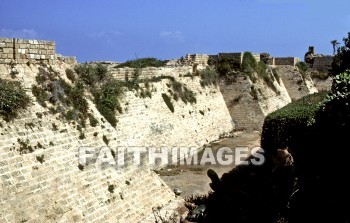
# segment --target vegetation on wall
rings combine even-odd
[[[85,121],[87,117],[88,113],[88,104],[86,99],[84,95],[85,91],[84,84],[81,78],[77,80],[71,85],[64,81],[58,74],[58,73],[51,69],[43,66],[39,68],[39,72],[36,77],[37,84],[32,85],[32,92],[41,106],[46,107],[48,102],[51,104],[50,109],[55,112],[60,112],[66,119],[71,120],[79,121],[83,125],[85,125]]]
[[[119,101],[124,92],[122,83],[114,79],[107,82],[101,86],[102,87],[93,91],[94,99],[94,101],[98,110],[113,127],[116,127],[117,122],[116,115],[116,111],[117,111],[122,114],[122,109],[121,105]]]
[[[279,79],[278,75],[276,71],[268,67],[265,62],[269,60],[261,61],[257,62],[255,58],[252,53],[248,52],[244,52],[241,65],[237,59],[233,58],[221,58],[216,65],[216,69],[220,77],[225,77],[226,83],[235,82],[236,78],[239,74],[248,76],[253,83],[257,83],[258,77],[264,80],[264,81],[274,92],[279,93],[279,92],[274,83],[275,78],[279,84]]]
[[[247,73],[251,73],[257,70],[257,64],[256,60],[252,54],[253,53],[248,52],[244,52],[242,62],[242,71]]]
[[[237,70],[241,70],[241,66],[240,61],[238,61],[232,58],[220,58],[217,64],[216,65],[216,69],[220,76],[224,76],[228,75],[233,71]]]
[[[218,72],[214,69],[210,67],[206,67],[206,69],[199,71],[200,79],[201,77],[200,83],[202,87],[205,87],[211,85],[217,86],[219,80],[219,76]]]
[[[303,62],[298,62],[296,65],[296,66],[303,75],[306,71],[307,71],[309,67],[307,63]]]
[[[349,173],[348,158],[350,155],[350,151],[343,146],[348,144],[348,134],[350,130],[350,72],[347,70],[350,63],[346,62],[349,58],[348,50],[350,41],[350,32],[348,37],[344,38],[345,46],[339,48],[334,58],[332,65],[332,73],[334,77],[331,92],[327,95],[325,92],[308,96],[288,105],[266,117],[263,128],[261,144],[267,155],[272,154],[278,149],[282,149],[288,147],[294,158],[294,166],[296,182],[282,182],[294,188],[294,190],[289,200],[289,215],[291,222],[301,222],[305,221],[322,222],[339,222],[348,220],[349,218],[346,211],[338,211],[341,210],[346,210],[350,208],[347,197],[350,197],[350,193],[348,189],[350,185],[345,176]],[[322,207],[322,212],[317,211],[305,212],[307,206],[313,206]]]
[[[161,67],[165,65],[166,63],[166,61],[159,60],[155,58],[139,58],[141,59],[129,60],[123,63],[116,66],[114,67],[119,68],[127,67],[132,68],[137,68],[154,67]]]
[[[4,120],[8,121],[12,120],[18,116],[19,112],[26,109],[29,105],[31,101],[29,96],[26,94],[25,89],[21,86],[20,82],[15,81],[11,81],[0,79],[0,114],[4,119]]]
[[[174,107],[172,103],[171,99],[167,94],[163,93],[162,96],[163,99],[169,109],[173,114],[174,112]]]

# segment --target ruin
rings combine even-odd
[[[42,63],[53,64],[56,60],[60,60],[72,64],[76,63],[75,57],[66,57],[56,54],[55,42],[51,41],[39,40],[31,40],[11,38],[0,38],[0,64],[7,64],[12,62],[22,64],[29,62],[30,63]]]
[[[245,76],[239,76],[235,82],[231,83],[220,82],[218,86],[213,84],[203,87],[199,76],[185,76],[193,70],[193,64],[200,63],[199,69],[204,68],[210,58],[214,59],[223,56],[232,56],[241,61],[243,53],[207,55],[196,54],[185,56],[188,63],[172,67],[148,68],[142,69],[140,79],[168,76],[192,90],[196,98],[196,103],[186,103],[181,100],[170,99],[176,109],[171,113],[161,94],[169,94],[170,79],[165,79],[152,83],[152,97],[140,97],[135,90],[126,92],[121,103],[122,112],[117,115],[118,123],[114,128],[100,113],[92,99],[88,99],[89,113],[96,118],[98,125],[94,126],[87,122],[85,127],[78,127],[77,123],[62,119],[58,113],[53,112],[47,107],[41,106],[30,90],[26,93],[33,99],[33,104],[14,121],[8,122],[0,118],[0,208],[0,222],[18,222],[22,221],[55,222],[154,222],[154,208],[174,212],[184,201],[178,197],[174,193],[149,166],[131,165],[123,169],[101,169],[96,166],[80,167],[78,157],[79,147],[90,147],[101,148],[107,146],[114,149],[120,146],[141,146],[154,147],[193,146],[199,149],[234,129],[259,130],[265,115],[288,104],[291,100],[316,91],[311,80],[304,80],[301,74],[294,70],[295,60],[286,60],[290,65],[280,67],[279,78],[273,78],[272,82],[277,91],[270,88],[263,80],[258,78],[255,83]],[[10,73],[15,69],[17,73],[15,79],[20,81],[26,89],[31,89],[33,84],[37,83],[36,77],[39,72],[53,72],[68,83],[72,83],[67,77],[66,70],[74,68],[76,58],[59,56],[55,51],[55,42],[49,41],[25,40],[0,38],[0,78],[12,80]],[[126,74],[131,75],[134,70],[130,68],[114,68],[114,63],[109,63],[110,72],[117,80],[125,80]],[[32,152],[22,154],[18,152],[23,146],[34,148]],[[260,58],[260,54],[254,54],[256,58]],[[82,138],[80,130],[85,134]]]
[[[244,52],[227,52],[225,53],[218,53],[217,55],[197,54],[188,54],[184,57],[183,62],[187,64],[196,64],[204,66],[208,65],[209,61],[210,61],[214,62],[225,58],[232,59],[238,63],[238,64],[242,64]],[[300,58],[294,57],[270,57],[272,58],[268,58],[268,63],[266,64],[273,66],[284,66],[288,65],[292,66],[296,66],[297,63],[301,61]],[[260,60],[264,60],[266,53],[252,53],[253,56],[258,63]]]
[[[330,68],[331,63],[333,58],[333,55],[329,55],[317,54],[315,52],[315,47],[313,46],[309,46],[308,52],[305,53],[304,60],[309,66],[309,67],[318,71],[325,72],[327,72]]]

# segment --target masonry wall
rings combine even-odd
[[[185,75],[188,73],[192,73],[193,71],[193,67],[191,66],[183,66],[179,67],[162,67],[158,68],[154,67],[143,68],[141,71],[140,77],[139,78],[143,79],[162,76],[170,76],[177,77]],[[116,68],[112,65],[113,66],[109,66],[109,70],[113,76],[119,80],[127,80],[132,78],[135,71],[135,69],[133,68]]]
[[[255,130],[259,130],[262,126],[265,116],[257,100],[254,99],[251,93],[251,88],[252,84],[250,80],[245,77],[247,76],[241,76],[237,78],[236,82],[228,84],[224,82],[220,82],[220,89],[225,101],[226,105],[229,110],[231,116],[237,130],[245,130],[250,131]]]
[[[304,76],[295,68],[291,66],[278,66],[280,67],[276,67],[276,71],[283,82],[292,100],[296,100],[309,94],[313,93],[318,92],[310,76],[306,74]]]
[[[312,67],[312,68],[317,70],[327,72],[330,67],[331,63],[333,59],[333,56],[327,55],[323,56],[318,56],[314,57],[314,61]]]
[[[235,125],[236,129],[242,129],[250,131],[255,130],[261,131],[264,119],[266,115],[282,107],[291,102],[290,97],[282,81],[273,79],[273,84],[278,92],[276,92],[266,85],[264,81],[258,78],[254,84],[246,75],[240,75],[235,80],[230,83],[223,81],[220,84],[220,89],[225,101],[226,105],[229,110],[230,114]]]
[[[218,55],[219,59],[223,58],[227,58],[234,59],[236,62],[241,64],[243,60],[243,56],[245,54],[242,52],[238,52],[240,53],[219,53]],[[253,56],[258,63],[260,60],[260,54],[256,53],[252,53]]]
[[[274,58],[273,59],[273,64],[271,65],[279,65],[279,66],[283,65],[287,65],[294,66],[299,62],[300,62],[300,59],[295,57],[276,57]]]
[[[0,38],[0,63],[8,63],[12,60],[14,60],[18,63],[25,63],[28,61],[45,60],[50,62],[56,59],[55,43],[51,41],[35,40],[16,39],[4,38]]]
[[[219,89],[213,86],[205,88],[201,87],[198,79],[184,78],[177,79],[196,93],[197,103],[192,105],[172,100],[175,110],[172,114],[162,98],[161,94],[168,92],[167,79],[153,84],[152,88],[156,89],[151,98],[140,98],[133,92],[127,92],[123,100],[122,105],[124,112],[117,116],[118,122],[117,127],[113,128],[99,113],[90,100],[89,112],[93,114],[99,122],[96,127],[90,126],[88,122],[86,128],[82,128],[85,138],[81,138],[75,122],[68,122],[58,114],[51,114],[48,108],[44,108],[37,103],[33,97],[33,105],[16,120],[8,123],[0,119],[0,222],[139,222],[146,218],[152,217],[152,208],[168,205],[176,201],[175,196],[170,188],[147,166],[139,167],[131,163],[127,168],[117,169],[110,168],[100,169],[98,165],[91,165],[81,168],[78,164],[78,147],[87,146],[98,149],[107,145],[103,139],[104,135],[109,141],[108,146],[113,149],[119,146],[147,146],[152,147],[194,146],[199,147],[218,138],[221,133],[231,131],[234,127],[231,118]],[[29,90],[35,82],[35,76],[39,72],[38,65],[22,65],[18,64],[14,68],[20,73],[16,76]],[[55,64],[51,67],[67,81],[64,70],[70,66],[66,64]],[[0,78],[11,79],[9,74],[12,69],[9,65],[0,65]],[[23,145],[30,146],[35,151],[25,154],[20,154],[19,150]]]
[[[186,54],[185,58],[185,62],[189,64],[199,64],[204,65],[204,66],[208,64],[209,55],[205,54]]]
[[[38,40],[18,39],[14,38],[0,38],[0,64],[10,64],[8,63],[16,64],[24,64],[28,62],[33,63],[43,63],[52,64],[57,63],[57,61],[61,61],[65,63],[74,64],[77,62],[75,57],[69,57],[56,54],[55,47],[55,42],[52,41]]]

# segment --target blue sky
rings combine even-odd
[[[309,45],[314,45],[317,53],[332,54],[331,40],[336,39],[343,44],[342,40],[350,30],[350,0],[215,0],[122,0],[61,0],[57,1],[49,0],[1,0],[0,9],[0,37],[52,40],[56,42],[56,51],[62,55],[71,56],[76,56],[79,62],[108,60],[121,62],[130,59],[145,57],[155,57],[161,59],[170,59],[182,57],[187,53],[197,53],[216,54],[220,52],[238,52],[242,51],[261,52],[268,52],[274,56],[296,56],[302,58]]]

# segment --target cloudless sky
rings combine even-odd
[[[234,52],[249,51],[258,53],[267,52],[274,56],[296,56],[302,58],[310,45],[316,46],[316,53],[332,54],[332,46],[329,41],[336,39],[343,44],[342,40],[350,30],[350,0],[195,0],[57,0],[0,0],[0,37],[52,40],[56,42],[56,52],[66,56],[76,56],[79,62],[108,60],[121,62],[130,59],[146,57],[155,57],[161,59],[175,59],[190,53],[216,54],[220,52]]]

